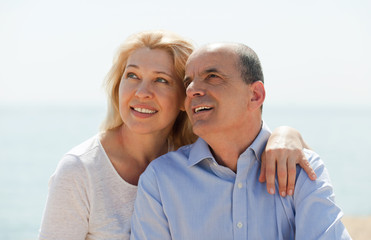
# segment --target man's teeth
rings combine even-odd
[[[208,107],[202,106],[203,107],[199,107],[194,110],[195,114],[196,113],[203,110],[210,110],[211,108],[212,107]]]
[[[151,114],[156,112],[157,111],[143,108],[134,108],[135,111],[142,113]]]

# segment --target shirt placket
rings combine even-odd
[[[247,158],[249,154],[244,154],[239,157],[237,168],[237,172],[234,185],[233,192],[233,202],[232,209],[233,213],[234,239],[247,239],[247,229],[248,225],[247,220],[247,178],[248,168],[249,162]]]

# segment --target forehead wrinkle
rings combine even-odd
[[[216,73],[222,75],[224,77],[226,77],[226,75],[224,74],[215,67],[213,67],[205,69],[202,73],[202,75],[205,75],[211,73]]]
[[[139,68],[140,67],[134,64],[130,64],[126,66],[126,68],[131,67],[135,68]]]
[[[153,71],[153,73],[158,74],[162,74],[167,75],[167,76],[172,78],[173,76],[172,74],[165,71]],[[130,64],[126,66],[126,69],[131,67],[136,69],[140,69],[141,68],[137,65],[133,64]]]

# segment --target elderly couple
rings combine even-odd
[[[105,81],[109,100],[107,116],[100,133],[69,151],[61,160],[49,183],[49,193],[38,239],[67,239],[71,240],[96,239],[351,239],[341,221],[342,213],[334,201],[334,192],[326,169],[320,157],[308,148],[297,131],[288,127],[280,127],[271,132],[262,118],[262,107],[265,97],[264,79],[260,62],[254,51],[246,45],[237,43],[219,43],[209,44],[194,51],[192,44],[173,33],[162,31],[150,31],[133,34],[120,47]]]

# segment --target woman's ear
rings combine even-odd
[[[250,100],[251,109],[255,110],[256,109],[260,108],[262,106],[265,99],[265,89],[264,85],[262,81],[257,81],[253,83],[252,83],[250,87],[251,92],[252,94]]]

